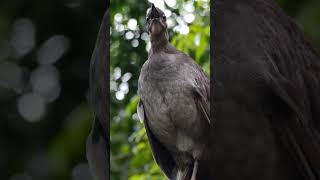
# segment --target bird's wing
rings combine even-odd
[[[206,76],[201,72],[196,72],[199,74],[195,80],[195,85],[193,88],[196,105],[198,109],[201,113],[203,116],[203,117],[207,122],[210,126],[212,124],[210,118],[210,82]]]
[[[87,140],[87,157],[90,169],[94,178],[97,180],[109,180],[109,122],[107,114],[108,106],[108,96],[109,92],[108,81],[108,60],[109,52],[108,13],[108,9],[105,13],[98,35],[95,48],[91,59],[90,72],[90,103],[93,108],[94,119],[91,131]]]
[[[210,125],[212,124],[212,120],[210,120],[210,81],[202,69],[198,64],[196,64],[194,60],[187,56],[183,54],[181,58],[185,58],[186,61],[189,66],[191,73],[194,74],[193,85],[193,87],[192,92],[193,90],[195,102],[198,109],[201,113],[208,124]]]
[[[312,180],[320,180],[320,137],[319,132],[316,128],[312,118],[318,118],[310,116],[304,109],[306,105],[304,103],[305,100],[301,98],[301,90],[300,92],[297,90],[298,84],[294,84],[286,79],[279,74],[271,75],[269,80],[270,86],[276,98],[279,99],[277,107],[281,108],[275,111],[280,112],[281,119],[271,117],[271,121],[276,130],[276,132],[281,138],[283,144],[291,154],[291,156],[295,162],[305,179]],[[310,83],[314,84],[316,82],[309,82],[305,81],[304,83],[306,84]]]
[[[148,119],[144,110],[144,106],[141,100],[140,101],[137,108],[138,115],[140,119],[144,122],[144,124],[151,148],[153,156],[155,160],[158,165],[169,179],[171,179],[175,168],[175,162],[172,156],[168,150],[164,147],[154,135],[151,130],[148,124]]]

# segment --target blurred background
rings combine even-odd
[[[85,156],[85,143],[91,122],[90,109],[87,103],[88,79],[88,67],[99,27],[105,8],[105,0],[92,1],[88,0],[0,0],[0,180],[91,180]],[[204,0],[191,0],[187,1],[177,0],[138,1],[134,0],[112,0],[111,25],[111,60],[110,64],[111,122],[111,180],[117,180],[164,179],[162,174],[153,161],[143,126],[138,120],[136,112],[136,106],[138,99],[136,95],[138,79],[140,68],[147,58],[147,51],[150,47],[147,35],[144,31],[145,15],[151,1],[166,12],[170,29],[170,40],[177,48],[192,56],[209,74],[209,2]],[[320,0],[278,0],[280,6],[297,22],[316,49],[320,50]]]
[[[141,66],[147,59],[147,53],[150,48],[150,44],[148,35],[145,31],[145,21],[146,13],[152,2],[166,14],[169,31],[170,41],[176,48],[192,56],[204,69],[209,76],[210,60],[209,56],[210,52],[209,40],[210,36],[210,4],[209,0],[191,0],[187,1],[177,0],[165,0],[133,1],[135,0],[123,1],[111,0],[111,40],[110,79],[111,103],[111,127],[110,131],[111,137],[111,179],[132,180],[136,180],[153,179],[151,180],[165,179],[157,166],[153,161],[147,140],[144,127],[138,119],[136,111],[136,106],[138,101],[137,90],[137,83]]]
[[[210,49],[208,40],[210,35],[209,0],[149,0],[143,1],[129,0],[125,1],[111,0],[111,51],[110,69],[111,115],[111,179],[118,180],[165,180],[164,176],[154,162],[147,139],[143,125],[138,119],[136,112],[136,105],[138,101],[137,92],[137,82],[141,66],[147,59],[147,52],[150,47],[148,36],[144,29],[146,12],[151,3],[163,10],[167,17],[169,29],[170,42],[180,50],[188,54],[198,62],[208,75],[210,66],[209,55]],[[306,34],[307,37],[318,50],[320,47],[320,0],[278,0],[279,5],[284,9],[286,13],[294,19]]]
[[[91,126],[91,114],[87,103],[88,81],[88,67],[99,27],[106,7],[106,0],[100,0],[94,1],[86,0],[0,0],[0,7],[0,180],[91,180],[85,156],[85,142]]]

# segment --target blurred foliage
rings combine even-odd
[[[87,0],[1,0],[0,5],[0,179],[21,180],[71,180],[91,179],[85,155],[85,143],[92,121],[89,107],[87,103],[88,79],[88,67],[102,17],[106,8],[106,0],[95,1]]]
[[[122,180],[126,179],[133,180],[158,180],[166,179],[153,160],[143,125],[137,118],[136,110],[136,106],[139,99],[137,96],[137,82],[141,66],[147,59],[147,51],[150,46],[148,38],[144,32],[145,18],[146,12],[152,2],[158,7],[171,16],[168,19],[170,25],[169,34],[171,43],[180,50],[194,58],[203,68],[208,75],[210,63],[209,58],[209,38],[210,34],[209,9],[207,1],[197,0],[181,1],[183,0],[172,1],[151,1],[139,2],[131,0],[127,1],[120,1],[112,0],[112,5],[110,18],[112,27],[110,74],[111,92],[111,127],[110,131],[111,135],[111,179],[118,180]],[[320,44],[320,11],[318,11],[320,4],[318,0],[278,0],[281,7],[293,18],[306,34],[306,35],[319,50]],[[195,19],[190,22],[190,18],[189,13],[195,15]],[[188,33],[186,33],[184,25],[188,25]]]
[[[111,71],[110,79],[111,89],[111,127],[110,131],[111,137],[111,179],[126,179],[135,180],[152,179],[156,180],[165,178],[153,160],[143,124],[138,120],[136,112],[136,106],[139,99],[136,94],[137,92],[137,82],[141,66],[147,59],[147,51],[150,47],[149,39],[145,29],[145,18],[147,10],[150,6],[150,2],[138,3],[135,1],[128,1],[125,3],[118,1],[111,1],[112,6],[110,19],[112,24],[111,55],[110,65]],[[170,42],[180,50],[191,56],[203,67],[207,74],[209,74],[210,64],[209,56],[210,50],[209,42],[210,32],[209,1],[197,0],[199,1],[154,1],[156,6],[165,11],[169,27]],[[130,77],[129,81],[126,77]]]

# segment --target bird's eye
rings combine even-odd
[[[162,17],[165,21],[166,20],[166,16],[165,15]]]
[[[147,22],[150,20],[148,16],[146,20],[147,20]]]

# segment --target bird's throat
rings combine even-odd
[[[162,50],[166,48],[169,42],[168,41],[168,36],[166,31],[164,31],[158,34],[151,34],[150,37],[151,44],[151,48],[153,52],[157,52]]]

